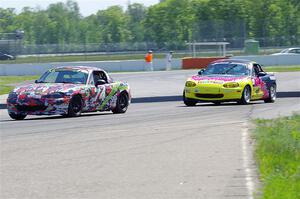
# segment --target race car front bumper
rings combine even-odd
[[[191,88],[189,87],[185,87],[185,97],[191,99],[202,101],[232,101],[241,99],[242,93],[242,88],[238,87],[237,88],[233,88],[215,87],[202,87],[198,86],[198,87]]]
[[[21,114],[36,115],[64,115],[68,113],[68,109],[70,98],[65,96],[62,98],[49,98],[33,96],[25,96],[27,97],[21,99],[17,97],[11,97],[9,96],[7,100],[7,108],[9,113]]]

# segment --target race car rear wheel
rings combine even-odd
[[[186,106],[194,106],[198,103],[197,102],[196,100],[189,99],[185,97],[185,92],[183,92],[183,101]]]
[[[68,109],[68,116],[71,117],[76,117],[81,115],[83,103],[81,97],[77,95],[75,97],[74,95],[70,101]]]
[[[26,119],[24,118],[28,115],[24,114],[21,114],[9,113],[9,115],[12,119],[17,120],[21,120]]]
[[[125,113],[127,111],[129,103],[129,98],[127,93],[126,92],[122,92],[118,97],[117,100],[116,107],[111,111],[115,114]]]
[[[276,85],[271,85],[269,89],[269,97],[263,101],[266,103],[274,103],[276,99]]]
[[[250,103],[251,97],[251,90],[250,86],[247,85],[247,87],[246,85],[243,91],[242,96],[240,100],[237,102],[240,104],[246,105],[246,104]]]

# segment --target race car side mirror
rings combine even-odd
[[[198,73],[198,75],[202,75],[202,74],[205,70],[206,69],[201,69]]]
[[[98,80],[96,83],[96,87],[99,87],[97,86],[102,85],[106,84],[106,81],[102,79]]]
[[[262,77],[266,75],[266,73],[264,72],[259,72],[258,75],[260,77]]]

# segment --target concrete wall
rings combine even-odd
[[[49,63],[45,63],[23,64],[0,64],[0,76],[17,75],[39,75],[43,73],[47,70],[54,67],[59,66],[90,66],[102,68],[108,72],[117,71],[143,71],[145,66],[144,60],[123,60],[119,61],[104,61],[82,62],[71,62]],[[288,65],[300,65],[300,55],[267,55],[263,56],[235,56],[231,58],[244,59],[255,61],[265,66]],[[166,59],[155,59],[153,65],[155,70],[164,70],[166,66]],[[182,59],[172,59],[172,69],[182,69]]]
[[[38,75],[42,74],[47,70],[54,67],[59,66],[87,66],[98,67],[103,69],[109,72],[116,71],[143,71],[145,67],[145,63],[144,60],[122,60],[120,61],[104,61],[82,62],[67,62],[51,63],[17,64],[0,64],[0,76],[19,75]],[[154,59],[153,64],[154,70],[164,70],[166,67],[166,59]],[[181,59],[172,59],[172,69],[181,69]]]
[[[246,59],[249,60],[254,61],[265,66],[269,66],[284,65],[300,65],[300,55],[294,54],[296,55],[292,55],[271,55],[253,56],[234,56],[230,58],[242,59]]]

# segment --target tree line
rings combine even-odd
[[[129,5],[126,9],[119,6],[112,6],[104,10],[100,10],[95,14],[85,17],[80,14],[80,10],[76,1],[68,0],[69,1],[51,4],[44,10],[36,8],[24,7],[21,12],[17,14],[13,8],[6,9],[0,8],[0,33],[8,33],[17,30],[24,30],[25,34],[23,42],[26,44],[78,44],[89,43],[154,42],[163,46],[167,43],[171,45],[173,43],[180,44],[189,41],[232,40],[236,40],[250,38],[267,38],[275,44],[281,42],[281,45],[294,45],[300,43],[300,0],[294,0],[177,0],[163,0],[159,3],[150,7],[146,7],[142,4],[136,3]]]

